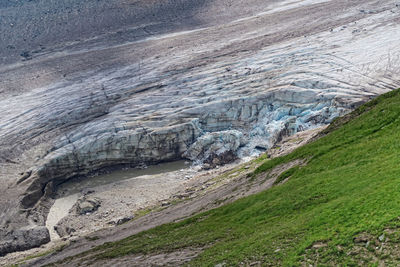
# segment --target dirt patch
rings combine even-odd
[[[286,138],[272,147],[268,152],[268,157],[274,158],[286,155],[292,152],[296,149],[314,140],[319,138],[319,134],[327,129],[328,126],[322,126],[316,128],[304,131],[299,132],[291,136]]]
[[[203,249],[199,248],[186,248],[180,250],[168,253],[158,253],[146,255],[140,254],[134,254],[130,255],[120,258],[116,259],[98,260],[94,261],[90,260],[87,261],[83,260],[82,263],[83,266],[115,266],[130,266],[134,267],[149,266],[180,266],[188,262],[200,254]],[[69,262],[64,264],[58,266],[69,266]]]

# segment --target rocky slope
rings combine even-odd
[[[252,155],[269,148],[284,136],[330,122],[368,99],[398,86],[400,36],[399,17],[400,7],[396,1],[245,1],[96,1],[68,1],[64,3],[37,0],[0,6],[2,26],[0,80],[0,174],[3,182],[0,191],[0,254],[36,246],[48,241],[48,234],[44,226],[54,187],[67,179],[111,166],[149,164],[188,157],[193,160],[212,160],[215,155],[226,153],[241,157]],[[32,29],[22,26],[34,19]]]

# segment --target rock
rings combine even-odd
[[[378,237],[379,241],[382,242],[385,240],[385,234],[384,233]]]
[[[32,59],[32,56],[29,51],[25,51],[21,53],[20,56],[24,58],[26,59],[24,60],[28,60]]]
[[[81,237],[77,236],[73,236],[69,238],[69,241],[72,243],[74,243],[78,241]]]
[[[139,163],[136,167],[138,169],[146,169],[149,167],[144,163],[143,162]]]
[[[325,247],[327,247],[327,244],[325,243],[319,242],[317,242],[312,245],[312,249],[319,249]]]
[[[212,168],[210,164],[206,163],[205,162],[202,166],[202,169],[205,170],[210,170]]]
[[[359,235],[353,238],[353,241],[356,243],[365,243],[369,242],[369,238],[370,238],[368,235],[364,234],[359,234]]]
[[[220,154],[211,154],[205,161],[205,162],[210,163],[211,166],[214,167],[218,168],[219,165],[224,165],[232,162],[236,160],[239,157],[232,151],[226,151]],[[216,161],[217,163],[217,164],[215,163]]]
[[[97,198],[88,198],[84,197],[80,199],[79,198],[75,205],[76,213],[80,215],[91,213],[97,210],[100,206],[101,201]]]
[[[181,199],[190,197],[192,193],[193,192],[184,192],[186,193],[181,193],[177,195],[176,196],[176,197]]]
[[[64,224],[61,221],[60,223],[55,226],[54,225],[54,230],[56,231],[59,236],[63,238],[64,237],[71,235],[75,232],[76,232],[76,228],[75,230],[74,228]]]
[[[216,166],[216,165],[220,165],[221,163],[220,159],[218,157],[214,157],[212,160],[212,164]]]
[[[133,219],[135,217],[131,216],[122,216],[124,217],[119,217],[112,220],[113,221],[108,222],[108,224],[115,225],[120,225]]]
[[[30,226],[14,230],[0,240],[0,256],[3,256],[8,253],[11,252],[29,249],[30,248],[39,247],[43,244],[50,242],[50,236],[48,230],[45,226]]]
[[[78,213],[81,214],[86,214],[95,210],[95,205],[93,205],[93,203],[85,201],[85,202],[80,203],[78,207]]]
[[[87,195],[95,193],[95,190],[91,189],[83,189],[82,192],[83,195]]]

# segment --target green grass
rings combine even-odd
[[[180,222],[167,224],[114,243],[107,243],[95,249],[100,252],[97,257],[104,259],[118,257],[134,253],[168,252],[187,247],[204,247],[203,252],[188,265],[197,266],[213,266],[219,263],[224,263],[228,266],[235,266],[241,262],[248,263],[259,261],[266,265],[298,266],[306,257],[314,260],[313,251],[309,249],[316,241],[326,244],[318,256],[318,264],[328,264],[351,265],[360,264],[357,255],[349,253],[355,246],[353,239],[358,233],[365,232],[377,237],[389,225],[400,225],[397,219],[400,215],[400,94],[398,90],[381,96],[361,107],[349,115],[337,120],[324,132],[325,136],[314,142],[300,148],[286,156],[269,160],[264,157],[258,160],[261,164],[254,174],[265,172],[280,164],[299,159],[307,159],[307,166],[293,168],[282,174],[281,181],[289,177],[287,182],[255,195],[241,199],[233,203],[198,215]]]
[[[38,258],[46,256],[52,253],[62,251],[66,245],[67,244],[62,244],[54,248],[50,249],[46,251],[31,255],[28,256],[21,260],[17,263],[10,266],[18,266],[21,264],[26,264],[27,261]]]
[[[294,166],[296,167],[293,167],[285,171],[280,175],[277,178],[274,183],[275,185],[280,183],[284,181],[285,179],[289,178],[296,172],[297,172],[300,167],[298,166]]]

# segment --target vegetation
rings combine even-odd
[[[275,185],[280,183],[284,181],[285,179],[290,178],[297,170],[298,172],[299,166],[294,166],[296,167],[293,167],[285,171],[276,179],[274,183]]]
[[[46,256],[55,252],[58,252],[63,250],[66,245],[66,243],[64,243],[56,247],[43,252],[31,255],[28,256],[21,260],[17,263],[12,265],[9,266],[11,267],[16,267],[22,265],[27,264],[27,262],[33,259]]]
[[[203,248],[202,253],[188,264],[196,266],[214,266],[220,263],[232,266],[243,264],[260,263],[267,265],[297,266],[307,262],[322,265],[358,265],[400,262],[400,252],[394,253],[400,241],[400,190],[400,91],[396,90],[382,96],[362,106],[352,113],[335,121],[318,140],[300,148],[288,155],[270,160],[264,156],[260,161],[261,165],[255,170],[254,175],[267,172],[280,164],[290,162],[297,159],[307,159],[307,165],[300,167],[295,167],[281,174],[279,181],[288,180],[268,190],[177,223],[167,224],[113,243],[107,243],[94,249],[97,259],[107,259],[138,253],[143,254],[174,251],[184,248]]]

